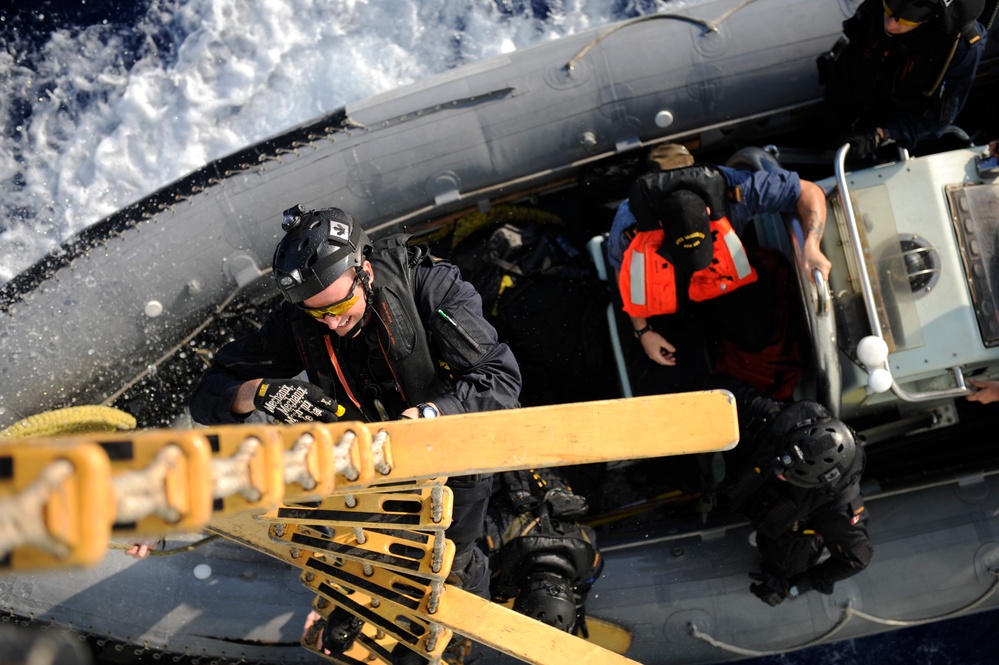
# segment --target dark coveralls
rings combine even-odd
[[[966,102],[986,43],[986,34],[982,25],[975,20],[982,7],[982,0],[954,0],[942,16],[921,25],[908,33],[888,36],[883,29],[884,6],[882,0],[866,0],[843,26],[843,32],[849,43],[835,61],[820,59],[820,78],[826,82],[827,110],[844,135],[872,130],[880,126],[889,137],[905,148],[913,149],[919,141],[939,136],[953,124]]]
[[[865,456],[859,444],[854,462],[843,476],[844,482],[834,488],[803,488],[777,478],[772,469],[784,437],[803,421],[832,415],[821,405],[811,401],[778,402],[764,396],[752,387],[729,377],[715,375],[708,380],[708,387],[729,389],[736,396],[740,425],[740,444],[726,455],[728,499],[734,509],[746,516],[757,530],[757,543],[764,573],[787,582],[802,594],[812,589],[831,595],[835,583],[859,573],[869,564],[873,553],[867,531],[868,516],[859,487]],[[824,550],[829,552],[828,558],[817,564]]]
[[[355,338],[342,338],[288,302],[269,315],[261,329],[221,347],[193,394],[189,405],[193,419],[202,424],[239,423],[229,408],[241,383],[257,378],[292,378],[305,371],[309,380],[347,409],[343,419],[373,422],[399,418],[404,409],[432,400],[443,416],[516,407],[521,385],[520,370],[508,345],[498,342],[495,330],[482,316],[480,296],[471,284],[463,281],[455,265],[429,257],[423,247],[405,247],[405,237],[395,236],[375,242],[368,260],[372,263],[374,295],[367,310],[373,315]],[[482,536],[485,513],[491,491],[491,475],[452,477],[448,482],[454,493],[453,521],[446,534],[457,546],[454,569],[466,589],[488,598],[488,570],[484,556],[477,554],[476,541]]]

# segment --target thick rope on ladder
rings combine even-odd
[[[284,452],[284,459],[285,474],[284,481],[287,485],[298,484],[305,490],[312,490],[317,484],[316,479],[311,475],[308,465],[308,455],[315,441],[313,435],[305,433],[297,440],[291,450]]]
[[[16,548],[28,545],[36,547],[56,557],[67,556],[69,549],[67,545],[51,537],[46,527],[45,510],[50,497],[73,472],[73,466],[68,460],[56,460],[45,467],[40,474],[38,479],[12,499],[0,501],[0,559]]]
[[[157,549],[150,549],[149,556],[170,556],[193,551],[198,548],[206,545],[221,539],[221,536],[212,534],[213,535],[207,535],[192,543],[176,547],[166,548],[166,538],[160,539]],[[109,549],[120,550],[125,551],[133,547],[133,543],[127,543],[111,542],[108,546]]]
[[[99,432],[109,432],[134,429],[137,424],[136,419],[126,412],[110,407],[98,405],[86,405],[53,410],[34,415],[19,421],[0,431],[0,440]]]
[[[166,480],[169,473],[183,456],[183,452],[177,445],[170,445],[161,449],[151,464],[141,471],[132,471],[121,474],[112,479],[113,492],[115,501],[115,521],[126,523],[139,521],[153,513],[168,523],[176,521],[182,517],[177,509],[169,504]]]
[[[725,651],[735,654],[748,657],[774,656],[783,654],[788,651],[806,648],[826,641],[846,626],[854,616],[875,623],[896,627],[908,627],[940,621],[960,616],[971,611],[986,602],[999,588],[999,569],[988,569],[995,578],[989,588],[981,596],[971,603],[955,610],[942,614],[915,620],[902,620],[879,617],[856,609],[850,604],[843,608],[843,613],[835,625],[827,632],[815,638],[797,645],[784,647],[774,650],[757,650],[744,648],[721,641],[698,629],[695,624],[690,623],[690,633],[693,637]]]
[[[235,455],[228,459],[212,459],[213,493],[213,499],[224,499],[238,493],[249,501],[257,501],[260,497],[260,491],[254,486],[250,476],[250,460],[262,442],[255,437],[248,437],[240,446]]]

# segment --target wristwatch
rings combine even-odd
[[[640,339],[645,333],[652,331],[652,327],[651,324],[647,324],[646,326],[640,329],[634,330],[633,329],[633,333],[636,339]]]
[[[420,418],[433,418],[440,415],[436,407],[428,403],[422,403],[417,405],[418,414]]]

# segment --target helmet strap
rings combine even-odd
[[[358,266],[354,269],[357,271],[358,279],[365,296],[365,308],[358,320],[344,337],[352,338],[358,335],[366,320],[369,312],[375,313],[376,311],[372,306],[374,296],[372,288],[370,284],[370,275],[364,270],[362,266]]]

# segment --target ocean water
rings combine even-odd
[[[663,11],[669,0],[34,0],[2,0],[0,12],[0,283],[6,282],[80,230],[207,163],[355,100],[416,81],[464,64],[618,20]]]

